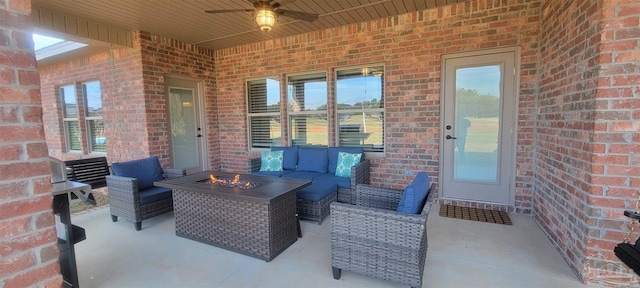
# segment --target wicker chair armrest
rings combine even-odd
[[[382,249],[387,249],[391,246],[396,246],[411,247],[419,249],[426,235],[426,229],[427,215],[423,214],[405,214],[390,210],[334,202],[330,205],[332,242],[336,241],[334,235],[341,234],[358,235],[354,237],[361,239],[368,239],[367,243],[378,243]]]
[[[261,159],[259,156],[258,158],[254,158],[248,159],[248,171],[251,172],[255,172],[260,170],[261,164]]]
[[[389,210],[395,210],[397,207],[404,191],[400,190],[392,189],[388,188],[376,187],[365,184],[360,184],[356,186],[355,198],[356,196],[356,205],[360,205],[368,207],[384,209]]]
[[[108,175],[105,176],[107,184],[109,194],[113,194],[113,196],[117,196],[135,199],[139,199],[138,193],[139,191],[138,186],[138,182],[136,178],[124,177],[122,176]]]
[[[163,170],[162,168],[165,178],[168,179],[172,179],[184,176],[186,175],[186,171],[183,169],[165,168]]]
[[[426,201],[421,212],[421,216],[422,215],[428,216],[428,214],[432,206],[433,202],[433,198],[435,194],[434,190],[436,186],[435,183],[431,183],[427,197]]]
[[[355,190],[356,185],[361,184],[368,184],[370,177],[370,161],[367,159],[351,167],[351,180],[350,178],[351,184],[351,190]]]

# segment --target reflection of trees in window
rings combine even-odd
[[[457,112],[465,117],[487,118],[492,117],[499,117],[500,101],[499,96],[495,95],[485,94],[481,95],[476,89],[472,89],[458,88],[456,92],[456,103],[458,103]]]
[[[327,98],[327,94],[326,73],[322,72],[320,73],[314,73],[290,76],[287,78],[288,98],[287,103],[289,114],[289,127],[291,127],[291,134],[292,144],[301,145],[307,144],[312,145],[328,145]]]
[[[340,146],[349,146],[362,147],[369,152],[384,152],[384,146],[384,66],[370,66],[368,67],[362,67],[342,69],[337,71],[336,94],[337,119],[339,126],[337,133],[338,142]]]

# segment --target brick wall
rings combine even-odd
[[[148,128],[147,134],[149,145],[149,155],[158,155],[163,162],[170,162],[170,132],[164,80],[165,75],[188,77],[192,79],[198,79],[202,81],[205,114],[210,116],[206,125],[203,129],[207,130],[208,143],[207,143],[210,166],[217,171],[219,163],[218,137],[217,130],[218,125],[216,117],[217,112],[216,101],[214,94],[214,75],[215,65],[213,51],[193,45],[141,31],[134,41],[140,44],[143,75],[144,95],[146,102],[146,121]]]
[[[47,141],[51,155],[63,159],[71,159],[93,157],[97,155],[68,152],[64,144],[64,130],[62,130],[62,111],[60,98],[57,88],[63,85],[76,84],[76,94],[81,95],[81,82],[100,80],[103,95],[103,118],[105,123],[107,142],[107,157],[110,162],[128,160],[154,155],[159,157],[163,165],[167,166],[169,162],[169,131],[164,86],[164,74],[193,77],[204,80],[204,93],[207,100],[206,105],[207,113],[214,114],[215,105],[209,100],[216,99],[212,96],[213,76],[214,64],[212,51],[143,32],[134,33],[133,48],[113,47],[110,51],[38,68],[42,83],[44,118],[46,123],[56,123],[47,127]],[[209,143],[210,154],[217,155],[217,143]],[[214,122],[208,125],[210,135],[216,136],[214,127],[218,125]]]
[[[640,156],[630,151],[638,151],[640,140],[637,133],[640,127],[638,119],[639,72],[640,4],[634,1],[544,1],[542,8],[539,75],[541,84],[537,104],[539,108],[536,139],[535,216],[553,243],[585,283],[610,286],[625,285],[638,282],[638,277],[614,256],[613,247],[624,239],[628,221],[622,214],[624,208],[633,210],[639,195],[640,173],[638,167]]]
[[[597,80],[598,86],[595,96],[595,120],[593,144],[593,164],[589,203],[593,206],[589,221],[592,225],[587,236],[586,262],[583,271],[588,283],[615,285],[619,283],[640,283],[640,278],[614,256],[613,249],[624,237],[628,230],[629,219],[623,216],[623,209],[636,210],[636,203],[640,196],[640,89],[640,1],[611,0],[601,2],[599,34],[596,38],[598,42],[599,57],[595,59],[600,67]],[[635,231],[632,235],[632,241],[639,237],[640,226],[637,221],[633,224]]]
[[[50,65],[39,67],[43,105],[43,117],[46,124],[46,137],[50,155],[65,160],[103,156],[104,153],[88,154],[86,141],[82,141],[84,148],[82,152],[68,152],[65,141],[65,135],[62,118],[62,105],[59,87],[66,85],[75,85],[77,95],[82,96],[82,87],[81,83],[96,80],[100,82],[102,93],[103,117],[107,142],[107,154],[109,162],[143,157],[149,154],[147,139],[139,135],[146,135],[147,125],[144,114],[145,104],[142,88],[142,66],[140,60],[140,51],[133,48],[114,48],[109,51]],[[85,126],[84,120],[79,123]]]
[[[52,201],[49,166],[47,157],[47,147],[45,143],[40,99],[38,74],[29,27],[31,5],[29,0],[0,1],[0,71],[0,248],[0,287],[61,287],[62,279],[59,273],[58,254],[52,209]]]
[[[386,157],[372,158],[371,181],[374,185],[401,188],[414,177],[405,175],[405,171],[428,171],[436,182],[438,177],[440,129],[440,70],[442,54],[518,45],[522,47],[518,124],[517,171],[516,212],[531,213],[531,195],[533,147],[534,104],[536,86],[537,40],[540,2],[535,1],[489,1],[477,0],[440,8],[428,10],[269,41],[225,49],[216,51],[216,92],[218,99],[220,131],[221,170],[246,171],[246,158],[259,156],[253,152],[247,152],[246,115],[244,84],[247,78],[313,71],[325,71],[332,76],[335,68],[376,63],[385,64],[385,93]],[[330,123],[335,120],[330,110]],[[336,143],[333,137],[328,143]]]

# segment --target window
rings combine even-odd
[[[106,152],[106,141],[104,123],[102,116],[102,94],[99,80],[83,83],[84,101],[86,110],[85,111],[85,116],[87,131],[89,142],[89,148],[91,152]]]
[[[327,97],[327,91],[326,72],[292,76],[288,76],[288,96],[289,126],[291,130],[290,137],[293,145],[328,145]]]
[[[383,66],[370,66],[372,67],[353,68],[337,70],[336,86],[337,120],[338,127],[337,132],[337,136],[339,146],[363,147],[366,152],[384,152],[384,70]]]
[[[77,101],[75,87],[76,86],[70,85],[60,87],[60,94],[63,105],[62,111],[65,135],[68,150],[75,151],[80,151],[82,147],[80,138]]]
[[[76,91],[76,85],[67,85],[59,88],[62,106],[62,113],[67,151],[80,151],[88,149],[88,152],[106,152],[106,141],[104,124],[102,110],[102,97],[100,81],[90,81],[82,83],[82,98],[78,97]],[[88,142],[88,147],[82,144]]]
[[[267,78],[247,81],[248,108],[249,142],[250,148],[267,148],[281,144],[281,128],[282,128],[280,116],[280,85],[277,77]]]

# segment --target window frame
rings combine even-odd
[[[58,92],[62,111],[61,111],[63,126],[65,137],[65,147],[67,152],[82,152],[82,145],[80,121],[80,111],[78,103],[77,90],[76,83],[71,84],[61,85],[57,87]],[[73,98],[75,101],[76,108],[75,109],[75,117],[68,117],[67,98],[65,92],[65,88],[73,88]],[[75,122],[77,129],[78,130],[76,134],[77,138],[77,142],[79,146],[78,149],[74,149],[73,145],[72,136],[69,125]]]
[[[386,105],[385,101],[386,83],[386,68],[384,63],[370,63],[361,65],[338,67],[334,69],[334,114],[335,124],[334,131],[336,146],[341,146],[341,126],[340,115],[343,114],[374,113],[382,113],[381,124],[381,134],[382,146],[377,150],[367,149],[366,144],[358,145],[351,145],[347,147],[362,147],[367,155],[378,156],[384,156],[386,152],[386,143],[385,139],[386,129]],[[378,77],[381,77],[381,89],[380,102],[382,103],[382,107],[378,108],[343,109],[339,109],[338,96],[338,81],[340,80],[338,74],[341,71],[357,69],[364,69],[366,68],[371,69],[366,73],[372,73],[372,71],[380,71],[376,69],[381,69],[382,74]],[[371,75],[372,77],[376,77],[375,75]]]
[[[287,109],[286,111],[287,115],[288,145],[290,146],[294,145],[293,126],[293,117],[306,116],[323,115],[327,121],[326,131],[327,131],[326,144],[322,144],[296,143],[295,145],[304,146],[316,146],[320,145],[325,146],[329,146],[331,135],[329,118],[329,112],[330,108],[329,106],[331,94],[330,95],[329,75],[329,71],[325,70],[317,70],[313,71],[308,71],[304,72],[287,74],[285,75],[286,83],[286,105]],[[293,77],[299,77],[308,75],[311,76],[315,74],[323,74],[326,92],[325,105],[326,106],[325,110],[305,110],[297,112],[290,110],[289,96],[290,92],[290,79]]]
[[[254,146],[254,139],[252,123],[252,119],[255,117],[280,117],[280,140],[283,136],[282,119],[282,104],[283,100],[282,93],[282,82],[279,75],[272,75],[270,76],[251,78],[246,78],[245,83],[246,103],[245,103],[247,119],[246,117],[247,125],[247,143],[249,150],[261,151],[268,150],[272,147],[281,145],[281,141],[276,143],[276,138],[271,138],[271,144],[267,147],[258,147]],[[250,82],[255,82],[265,80],[265,86],[267,80],[271,79],[278,82],[278,90],[277,88],[279,103],[277,112],[259,112],[251,113],[251,95]],[[268,95],[266,97],[268,100]]]
[[[84,133],[86,133],[89,153],[106,153],[106,142],[107,140],[105,135],[104,147],[104,151],[96,151],[93,141],[92,132],[92,126],[89,122],[101,121],[104,130],[104,121],[102,111],[101,111],[99,116],[90,116],[88,109],[89,109],[88,100],[88,95],[86,87],[87,83],[97,83],[100,88],[100,104],[102,109],[104,107],[102,99],[103,97],[101,81],[97,80],[89,80],[81,83],[82,90],[84,118],[85,118],[85,129]]]

